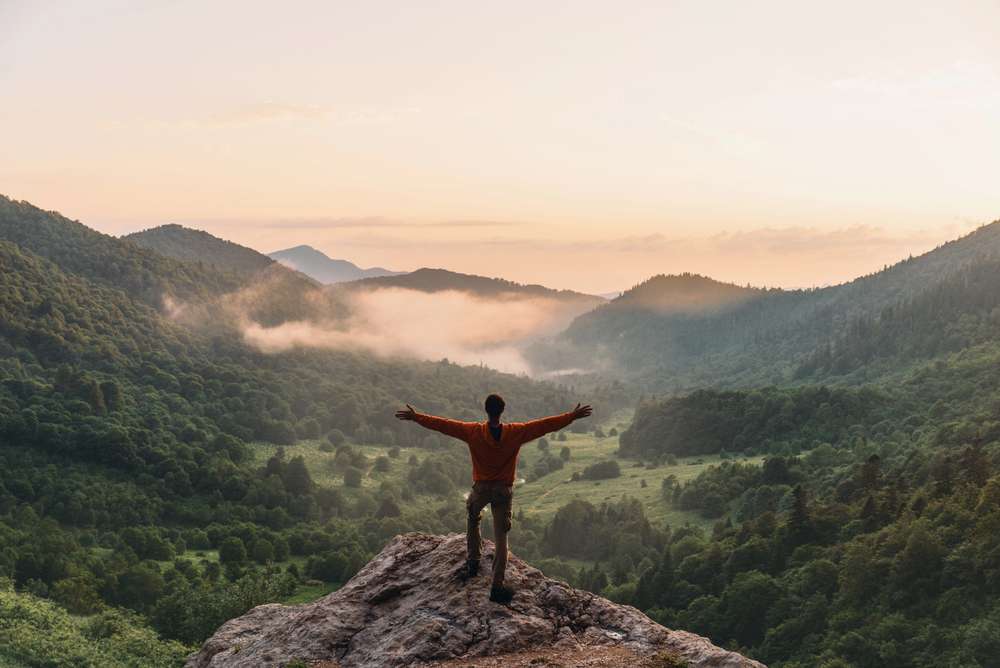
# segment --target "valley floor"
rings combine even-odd
[[[722,460],[717,456],[680,457],[674,464],[656,464],[618,457],[618,436],[613,434],[626,428],[632,417],[631,411],[621,411],[599,425],[601,435],[565,431],[565,441],[550,434],[548,451],[556,457],[564,446],[570,448],[570,456],[561,469],[526,482],[544,454],[537,441],[526,445],[521,452],[515,494],[515,516],[546,522],[562,507],[574,499],[581,499],[597,505],[629,497],[640,500],[647,518],[654,524],[677,527],[689,524],[708,529],[715,520],[708,520],[695,512],[679,510],[663,499],[660,483],[670,475],[680,483],[686,482]],[[407,477],[410,470],[428,458],[439,457],[448,450],[430,450],[422,448],[400,448],[394,458],[392,446],[375,444],[350,446],[366,456],[368,463],[359,488],[345,485],[343,471],[335,463],[336,454],[325,441],[304,440],[283,448],[287,458],[302,456],[316,484],[339,490],[348,504],[363,503],[366,496],[378,500],[383,484],[403,489],[409,485]],[[418,494],[401,506],[400,525],[408,530],[422,529],[421,519],[431,514],[447,513],[455,522],[455,530],[463,530],[465,486],[457,486],[452,499],[429,494]],[[590,464],[615,459],[622,469],[619,477],[603,480],[572,480],[574,474],[581,474]],[[334,590],[337,585],[313,581],[300,587],[285,603],[309,602]],[[262,465],[277,452],[279,446],[255,442],[253,448],[256,465]],[[188,558],[218,560],[217,551],[187,553]],[[374,464],[379,457],[389,458],[388,470],[379,472]],[[591,563],[576,559],[563,559],[576,568]],[[461,452],[463,444],[449,441],[449,446]],[[289,559],[302,568],[305,559]],[[758,464],[762,457],[740,460]]]

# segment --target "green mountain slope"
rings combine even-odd
[[[173,304],[175,311],[182,311],[182,320],[218,329],[220,324],[230,328],[237,327],[240,320],[248,320],[266,326],[275,326],[289,321],[312,320],[324,321],[337,319],[346,313],[346,308],[335,295],[322,293],[320,285],[309,277],[285,266],[252,249],[214,236],[206,232],[175,225],[166,225],[122,237],[123,242],[136,245],[169,259],[176,260],[214,276],[215,284],[228,286],[232,278],[238,281],[240,290],[223,290],[209,299]]]
[[[913,309],[945,290],[951,299],[975,309],[986,308],[982,299],[957,297],[958,290],[983,291],[969,283],[983,284],[1000,252],[1000,223],[994,223],[927,253],[843,285],[811,290],[761,290],[722,284],[703,277],[690,275],[655,277],[592,312],[581,316],[551,345],[534,350],[534,362],[558,357],[561,365],[588,368],[588,360],[605,360],[604,371],[624,373],[653,390],[688,389],[710,385],[735,386],[788,381],[831,366],[820,359],[835,342],[867,331],[900,309]],[[897,326],[891,339],[899,345],[908,346]],[[953,307],[948,315],[958,316]]]

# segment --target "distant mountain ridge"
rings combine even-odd
[[[460,273],[440,268],[421,268],[410,273],[363,279],[341,286],[350,289],[359,289],[402,288],[431,293],[452,290],[467,292],[482,297],[493,297],[504,294],[515,294],[527,296],[553,298],[561,301],[576,302],[596,306],[605,303],[605,298],[569,290],[559,290],[536,284],[522,284],[500,278],[493,278],[477,275]]]
[[[380,267],[376,267],[364,269],[347,260],[331,258],[322,252],[308,245],[301,245],[269,253],[268,257],[280,263],[303,273],[324,284],[334,284],[367,278],[398,275],[406,272],[396,272]]]

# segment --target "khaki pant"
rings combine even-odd
[[[466,502],[468,515],[467,526],[467,555],[469,560],[479,561],[481,554],[480,520],[482,510],[486,505],[490,505],[493,522],[496,551],[493,567],[493,586],[497,587],[503,585],[508,554],[507,536],[512,526],[512,487],[501,481],[479,481],[474,484]]]

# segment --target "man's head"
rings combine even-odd
[[[485,410],[491,421],[498,421],[505,408],[505,403],[502,397],[496,394],[490,394],[485,401]]]

